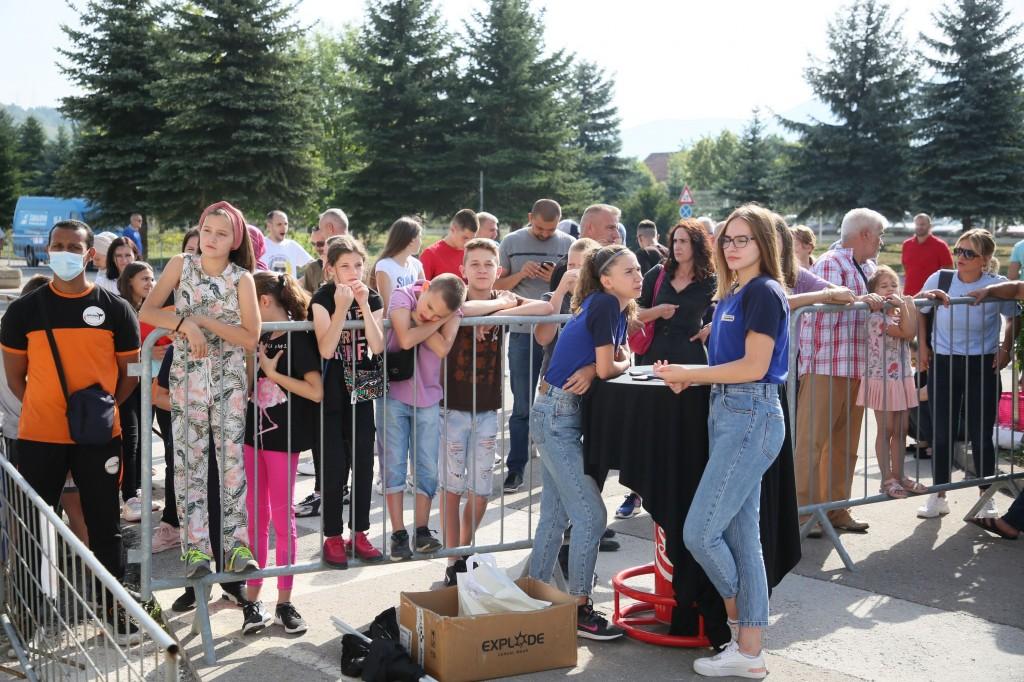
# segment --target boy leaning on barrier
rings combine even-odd
[[[443,399],[441,434],[440,480],[444,495],[442,503],[442,531],[445,546],[451,548],[469,545],[484,516],[489,497],[493,491],[492,471],[497,442],[498,410],[502,404],[503,376],[501,359],[504,327],[498,325],[491,327],[460,327],[446,363],[446,393]],[[493,288],[500,273],[498,245],[490,239],[480,238],[469,241],[465,247],[461,272],[467,283],[467,301],[496,301],[505,294]],[[497,313],[503,316],[537,316],[552,314],[551,303],[515,296],[515,305]],[[458,573],[467,571],[465,560],[450,556],[444,579],[446,585],[456,584]],[[459,509],[462,495],[468,496],[465,509]]]

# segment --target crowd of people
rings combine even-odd
[[[323,563],[345,569],[352,555],[363,561],[398,560],[471,544],[493,494],[506,366],[513,397],[503,491],[519,492],[532,446],[541,453],[541,510],[529,570],[532,577],[550,580],[568,528],[568,591],[578,599],[578,635],[604,641],[624,634],[593,608],[594,566],[608,519],[599,488],[582,468],[582,400],[593,382],[618,377],[633,364],[646,365],[674,391],[711,384],[709,461],[686,522],[683,540],[724,599],[734,640],[717,655],[696,661],[697,673],[764,677],[760,632],[768,623],[768,596],[757,525],[760,477],[778,454],[787,428],[782,409],[791,342],[798,345],[797,433],[793,434],[799,505],[850,499],[864,409],[875,412],[881,493],[897,499],[931,492],[902,471],[909,416],[925,398],[939,415],[961,412],[979,476],[995,473],[993,426],[1001,372],[1017,331],[1017,286],[990,272],[996,242],[984,229],[965,232],[951,253],[921,213],[903,250],[906,281],[877,261],[887,220],[874,210],[856,208],[843,217],[838,243],[815,258],[815,233],[756,205],[740,206],[724,222],[686,218],[668,229],[664,246],[654,222],[636,226],[637,250],[627,249],[619,208],[596,203],[571,222],[553,199],[535,201],[524,226],[501,237],[497,217],[464,209],[454,215],[444,238],[422,251],[423,224],[409,216],[394,221],[380,256],[372,262],[341,209],[326,209],[310,236],[315,258],[288,236],[288,215],[277,209],[266,216],[266,237],[227,201],[209,206],[158,277],[132,238],[100,233],[75,220],[55,224],[48,243],[53,279],[35,278],[5,313],[0,330],[8,386],[0,390],[8,455],[49,504],[61,503],[73,527],[113,575],[123,575],[120,522],[140,519],[140,390],[126,369],[158,327],[172,331],[154,346],[154,406],[166,453],[165,509],[153,537],[154,552],[180,547],[186,577],[197,578],[218,569],[236,575],[224,594],[243,608],[243,633],[276,623],[293,635],[307,628],[291,601],[292,576],[279,576],[274,615],[261,603],[261,580],[245,576],[268,563],[271,524],[277,565],[295,563],[296,517],[323,514]],[[65,415],[69,395],[93,387],[115,404],[108,434],[87,443],[72,433]],[[375,546],[368,533],[375,468],[392,532],[386,548]],[[950,430],[934,427],[929,435],[936,485],[949,482]],[[991,500],[976,524],[1004,538],[1019,532],[1021,509],[1000,518]],[[301,452],[314,452],[315,492],[297,503],[292,499]],[[1008,301],[974,308],[938,306],[920,315],[914,297],[943,303],[964,294]],[[789,339],[790,310],[817,303],[847,306],[859,301],[864,307],[816,309],[804,317],[797,339]],[[107,617],[118,637],[137,638],[137,625],[113,606]],[[461,317],[522,316],[523,323],[462,328]],[[834,509],[827,518],[839,531],[867,531],[846,509]],[[929,495],[918,515],[929,519],[949,512],[942,492]],[[313,332],[262,331],[265,323],[309,320]],[[452,556],[443,580],[451,586],[466,569],[464,557]],[[631,517],[643,502],[631,492],[615,515]],[[440,489],[441,536],[428,525]],[[178,611],[195,605],[191,587],[174,604]],[[411,485],[413,526],[406,528],[405,493]],[[571,313],[565,326],[530,318]],[[90,260],[100,271],[91,285],[84,274]]]

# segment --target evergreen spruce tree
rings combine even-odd
[[[922,141],[917,156],[919,184],[922,206],[934,213],[960,217],[964,230],[970,229],[979,218],[1018,217],[1024,214],[1024,78],[1021,71],[1024,55],[1019,37],[1021,26],[1008,24],[1008,12],[1001,0],[958,0],[935,14],[941,38],[921,37],[933,55],[925,60],[936,76],[934,81],[922,85],[922,117],[919,130]]]
[[[353,221],[382,229],[404,213],[437,212],[447,215],[458,208],[454,193],[459,180],[454,169],[450,141],[464,115],[459,102],[450,96],[456,80],[453,56],[449,47],[452,41],[432,0],[392,0],[368,4],[366,20],[350,62],[355,85],[351,97],[351,122],[354,138],[359,149],[356,167],[349,176],[344,196]]]
[[[505,220],[514,222],[525,217],[535,199],[544,197],[557,199],[568,212],[600,198],[597,191],[585,178],[579,153],[573,143],[572,119],[560,97],[561,84],[567,76],[568,61],[561,51],[545,56],[543,20],[532,13],[529,0],[489,0],[485,10],[474,13],[472,22],[467,27],[468,70],[463,81],[464,99],[470,103],[471,116],[465,132],[458,140],[459,156],[470,172],[467,182],[474,182],[480,170],[484,175],[484,208]]]
[[[20,193],[19,180],[18,135],[12,117],[4,110],[0,108],[0,229],[5,230],[12,225],[13,214],[16,202]]]
[[[46,136],[40,123],[34,116],[30,116],[19,126],[18,135],[18,152],[21,183],[21,191],[27,195],[46,195],[48,190],[46,179],[48,162]]]
[[[44,192],[48,195],[59,195],[57,183],[58,175],[63,167],[69,160],[72,149],[71,140],[64,125],[57,128],[57,138],[46,145],[45,153],[46,161],[43,179]]]
[[[813,63],[806,71],[806,78],[816,94],[830,109],[834,121],[796,122],[782,119],[782,123],[799,135],[801,144],[793,149],[788,184],[793,187],[804,214],[820,212],[842,212],[857,206],[871,207],[891,217],[900,217],[910,207],[912,191],[911,177],[912,100],[917,81],[917,64],[903,37],[901,17],[892,18],[887,4],[875,0],[856,0],[830,23],[828,31],[829,58],[823,63]]]
[[[62,99],[62,114],[77,122],[79,133],[70,161],[58,175],[56,193],[66,196],[82,196],[91,200],[97,211],[89,219],[98,226],[124,225],[132,211],[150,212],[151,205],[141,187],[157,161],[150,137],[160,126],[164,117],[155,105],[148,86],[157,78],[155,63],[158,56],[156,33],[159,14],[149,0],[90,0],[81,15],[82,31],[63,26],[70,48],[59,50],[69,64],[62,70],[83,93]]]
[[[311,204],[320,164],[316,146],[320,135],[313,115],[313,103],[303,71],[307,66],[298,52],[301,30],[288,20],[292,7],[275,0],[197,0],[173,6],[165,56],[159,65],[160,79],[153,87],[160,108],[168,118],[156,137],[159,157],[146,184],[163,219],[178,221],[195,220],[207,204],[227,199],[252,217],[276,208],[309,219],[315,211]]]
[[[754,107],[752,117],[741,138],[733,167],[734,171],[726,182],[728,196],[734,205],[738,205],[749,202],[755,202],[763,206],[770,207],[774,204],[774,157],[771,140],[764,135],[765,125],[761,118],[759,109]]]
[[[620,156],[621,152],[620,120],[613,99],[614,82],[594,62],[578,61],[573,67],[565,102],[574,118],[575,145],[582,153],[582,171],[603,201],[614,202],[621,199],[631,171],[627,160]]]

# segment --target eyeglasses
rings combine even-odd
[[[980,256],[981,254],[971,249],[957,247],[952,250],[953,255],[959,257],[961,256],[967,259],[972,260]]]
[[[321,248],[325,247],[326,243],[326,241],[313,241],[312,243],[315,248]]]
[[[723,250],[728,249],[731,245],[736,247],[738,249],[742,249],[748,246],[748,245],[754,238],[747,236],[739,236],[735,237],[723,236],[720,240],[720,244]]]

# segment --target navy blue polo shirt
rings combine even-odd
[[[624,344],[626,339],[626,325],[625,314],[621,311],[618,299],[606,293],[598,292],[590,295],[583,301],[580,311],[565,326],[559,335],[548,369],[544,377],[548,384],[561,388],[572,374],[582,367],[596,362],[596,347]]]
[[[708,347],[709,365],[714,366],[738,360],[745,356],[745,341],[748,332],[753,331],[776,339],[768,371],[758,382],[778,384],[786,383],[788,372],[789,326],[789,306],[785,292],[780,284],[769,277],[762,275],[750,281],[738,291],[719,301],[715,311]]]

